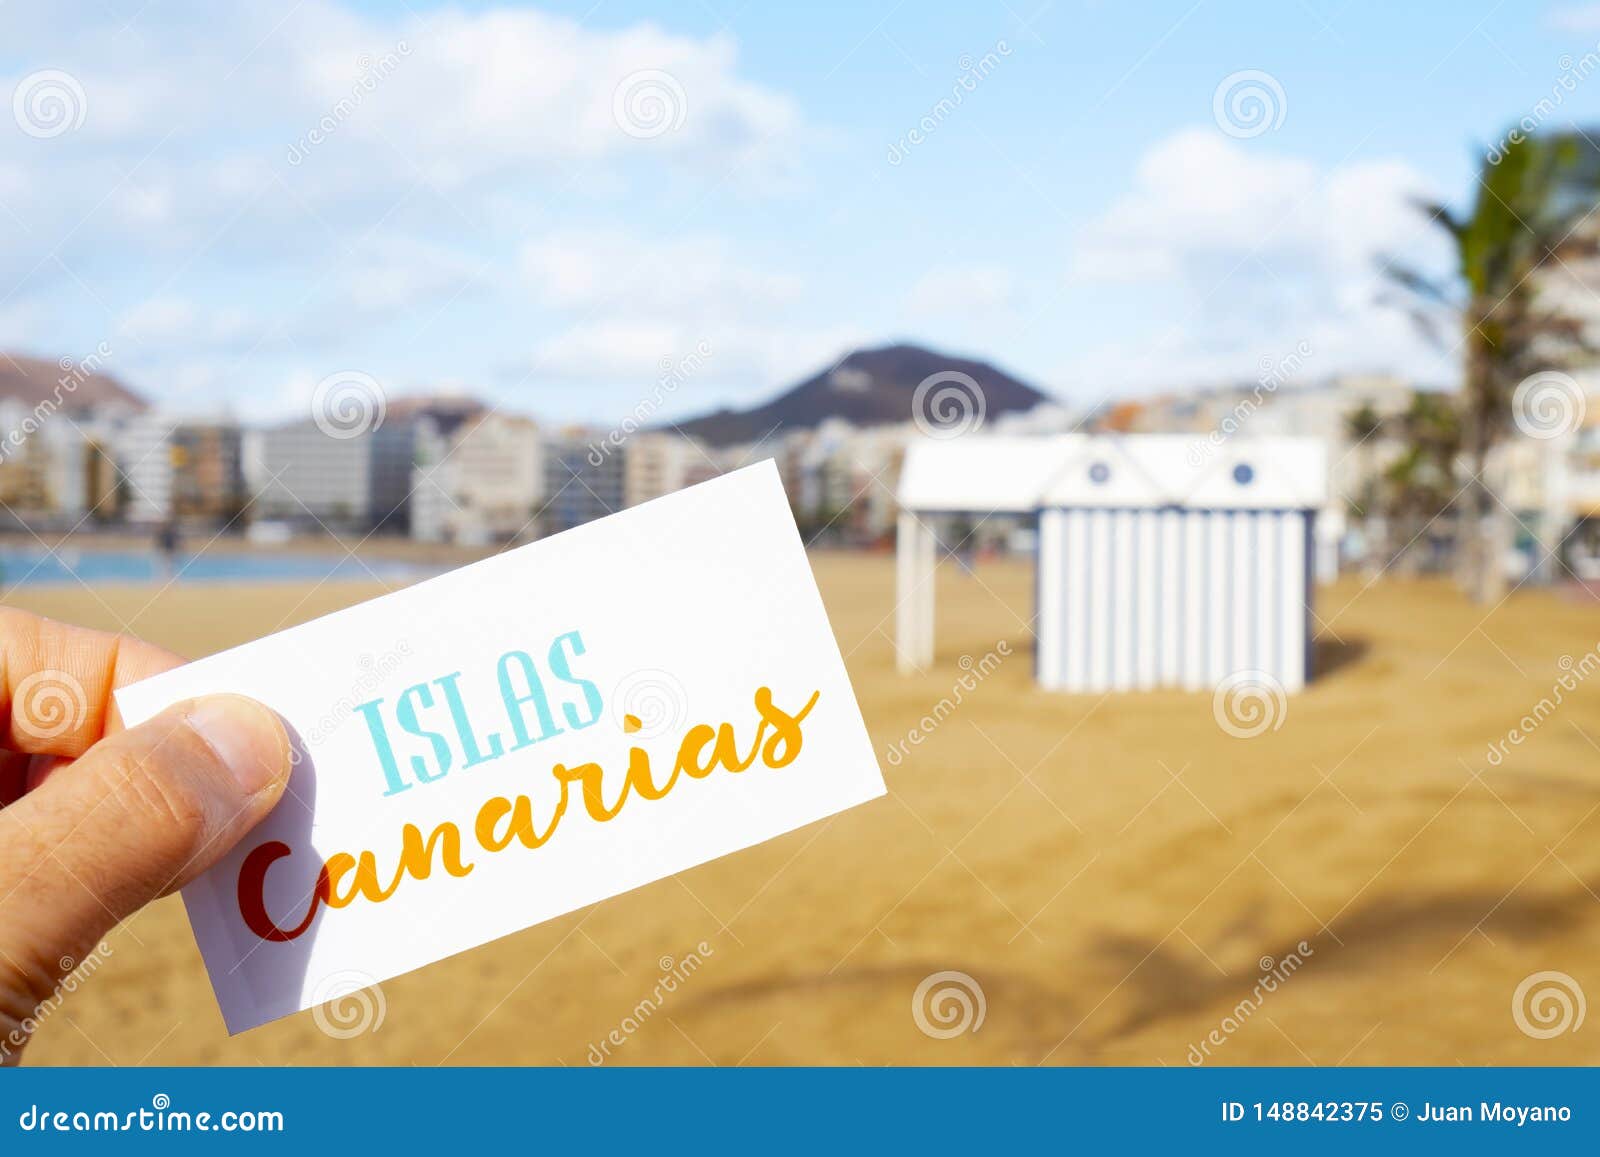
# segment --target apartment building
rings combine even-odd
[[[460,422],[443,422],[428,416],[418,422],[411,502],[411,534],[420,541],[480,545],[534,537],[545,489],[544,449],[538,424],[524,417],[487,412]]]

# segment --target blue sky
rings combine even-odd
[[[1261,363],[1309,346],[1305,374],[1392,369],[1447,384],[1453,365],[1377,299],[1376,262],[1388,255],[1438,267],[1447,256],[1406,203],[1417,194],[1465,200],[1480,156],[1512,123],[1558,92],[1543,127],[1600,124],[1600,6],[1460,3],[1044,3],[636,3],[221,5],[96,1],[0,7],[0,93],[13,96],[13,117],[0,116],[0,349],[82,358],[104,341],[121,376],[172,409],[293,417],[328,373],[368,372],[394,394],[442,387],[468,390],[542,417],[612,422],[650,392],[664,362],[711,351],[666,405],[673,416],[760,399],[860,344],[905,339],[990,359],[1072,403],[1258,375]],[[1236,75],[1268,101],[1265,123],[1217,113],[1218,86]],[[640,121],[617,97],[627,87],[664,96],[665,122]]]

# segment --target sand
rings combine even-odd
[[[1563,1064],[1595,1061],[1594,1027],[1541,1039],[1518,1028],[1512,997],[1530,973],[1555,969],[1600,996],[1600,670],[1493,767],[1487,753],[1600,638],[1600,603],[1583,592],[1522,592],[1494,610],[1469,605],[1443,583],[1345,580],[1319,593],[1321,678],[1289,703],[1278,728],[1244,740],[1219,728],[1209,695],[1059,696],[1031,685],[1030,571],[1020,563],[985,564],[973,578],[941,568],[937,667],[919,678],[897,677],[889,638],[893,563],[884,556],[818,554],[814,564],[874,742],[885,755],[957,683],[962,655],[976,660],[1005,642],[1012,650],[898,766],[885,765],[891,795],[868,806],[381,985],[382,1022],[344,1040],[308,1012],[230,1039],[217,1011],[179,900],[157,902],[110,937],[111,957],[43,1026],[26,1059],[35,1064],[591,1064],[677,1064],[1190,1064]],[[15,591],[6,601],[68,620],[135,631],[191,656],[207,653],[379,593],[376,586],[319,587],[123,589]],[[982,993],[982,1026],[944,1038],[921,1031],[912,1004],[920,982],[937,972],[963,972]],[[696,952],[699,968],[655,1002],[662,971],[681,973]]]

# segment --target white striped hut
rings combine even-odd
[[[1317,515],[1327,500],[1326,450],[1318,438],[1240,437],[1220,443],[1185,435],[1069,435],[1025,438],[980,436],[915,444],[908,451],[901,481],[897,581],[897,642],[902,670],[929,666],[933,652],[933,577],[938,551],[934,530],[942,515],[1037,514],[1036,673],[1041,686],[1073,693],[1175,687],[1201,691],[1242,672],[1265,674],[1290,692],[1303,686],[1310,674]]]

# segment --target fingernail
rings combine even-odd
[[[274,786],[286,776],[288,765],[288,746],[286,732],[276,714],[258,702],[245,696],[228,694],[209,696],[196,700],[184,720],[209,745],[245,794],[252,795]]]

